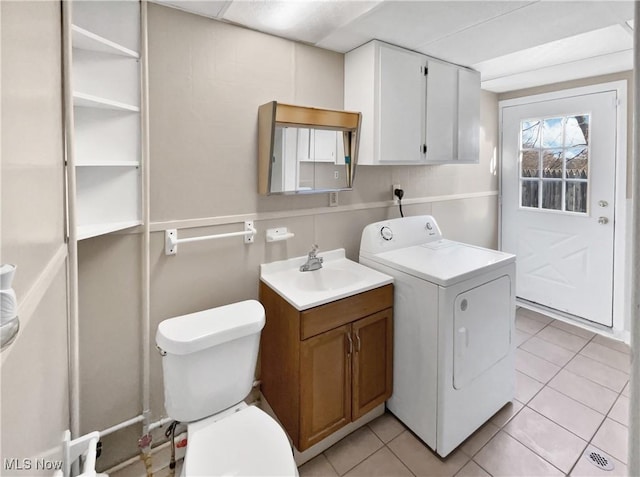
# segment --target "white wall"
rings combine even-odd
[[[18,297],[21,328],[16,341],[2,352],[0,373],[2,378],[0,423],[2,439],[0,446],[2,475],[51,475],[37,470],[8,471],[4,465],[4,459],[27,459],[44,458],[51,461],[61,459],[62,432],[69,426],[67,339],[67,323],[66,246],[64,240],[64,195],[60,7],[60,2],[1,1],[0,5],[1,19],[2,158],[1,171],[1,211],[2,217],[0,263],[12,263],[18,265],[14,286]]]
[[[150,168],[151,248],[151,322],[152,342],[159,322],[166,318],[258,296],[258,268],[261,263],[306,254],[314,242],[324,251],[344,246],[350,259],[357,260],[361,230],[369,223],[398,215],[397,207],[390,206],[391,183],[401,183],[405,191],[405,215],[434,214],[448,237],[492,247],[497,245],[497,172],[495,168],[497,136],[497,95],[482,93],[481,118],[481,159],[479,165],[357,167],[354,191],[339,193],[340,207],[328,208],[328,194],[301,196],[261,196],[257,194],[257,106],[272,100],[302,105],[341,109],[343,105],[343,55],[200,17],[151,3],[149,7]],[[140,331],[139,265],[142,251],[139,232],[85,240],[80,244],[81,420],[82,432],[106,428],[140,413],[140,369],[138,360]],[[164,228],[179,228],[179,237],[238,231],[244,218],[253,218],[259,233],[254,244],[246,246],[240,238],[181,245],[177,256],[164,256]],[[139,425],[107,438],[99,467],[106,468],[135,454]],[[153,342],[151,346],[151,408],[154,421],[164,416],[161,363]],[[266,244],[265,229],[284,225],[297,235],[291,241]]]

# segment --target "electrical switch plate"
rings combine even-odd
[[[329,193],[329,206],[331,207],[338,206],[338,192],[336,191]]]
[[[398,199],[396,195],[395,197],[395,190],[398,189],[402,189],[401,185],[399,184],[394,184],[393,183],[391,192],[392,196],[392,199],[395,205],[398,205]]]

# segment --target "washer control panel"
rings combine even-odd
[[[435,220],[432,216],[421,216],[407,217],[377,222],[366,226],[362,233],[361,246],[361,252],[370,253],[375,253],[422,244],[442,239],[442,235],[438,226]]]

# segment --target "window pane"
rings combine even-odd
[[[568,117],[566,123],[565,147],[578,146],[587,146],[589,138],[589,115],[577,115]]]
[[[543,120],[542,139],[542,147],[548,148],[561,147],[563,146],[563,118],[551,118]]]
[[[549,149],[543,151],[543,164],[542,169],[544,178],[562,178],[562,163],[563,149]]]
[[[521,193],[521,203],[522,207],[529,207],[538,208],[538,199],[539,181],[535,180],[523,180],[521,183],[522,190]]]
[[[540,121],[523,121],[521,124],[521,132],[522,148],[534,148],[539,147],[539,139]]]
[[[579,146],[577,147],[573,147],[565,150],[566,164],[566,177],[570,179],[588,179],[588,148],[583,146]]]
[[[566,211],[586,213],[587,211],[587,192],[588,184],[585,182],[581,182],[567,181],[566,184],[565,205]]]
[[[536,150],[526,150],[522,152],[522,156],[521,177],[539,177],[539,152]]]
[[[563,183],[560,179],[559,181],[543,181],[542,196],[542,208],[548,209],[561,210],[562,208],[562,187]]]

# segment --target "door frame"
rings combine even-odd
[[[616,118],[615,195],[614,232],[614,252],[613,265],[614,269],[613,298],[613,328],[595,325],[598,329],[622,339],[628,343],[630,339],[630,304],[625,302],[625,297],[630,296],[630,270],[627,264],[627,258],[631,256],[630,218],[626,210],[630,207],[631,199],[627,199],[627,138],[628,132],[627,109],[627,80],[616,81],[562,90],[499,101],[499,135],[498,158],[499,163],[498,198],[498,247],[502,251],[502,166],[503,112],[505,107],[518,106],[533,103],[611,91],[615,91],[618,99]],[[553,317],[566,321],[567,317],[559,312]],[[517,299],[518,304],[526,306],[521,300]]]

